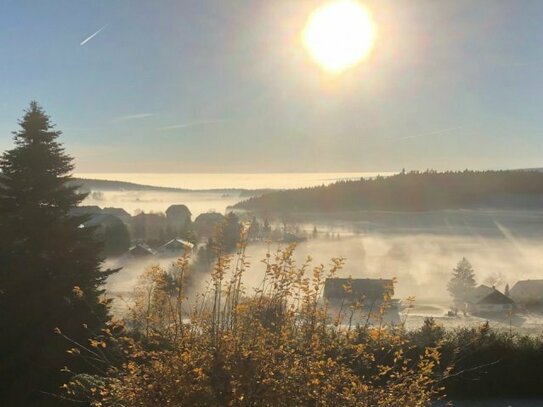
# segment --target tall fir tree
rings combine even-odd
[[[475,274],[472,265],[464,256],[458,263],[456,267],[453,270],[452,276],[447,286],[448,291],[450,292],[457,304],[462,304],[467,300],[472,291],[476,287]]]
[[[65,366],[73,366],[77,369],[90,369],[89,365],[73,359],[66,351],[69,344],[63,336],[55,332],[56,328],[73,340],[86,346],[94,333],[98,333],[108,318],[108,303],[102,299],[102,286],[111,270],[102,271],[100,257],[100,245],[93,239],[93,229],[80,227],[85,218],[70,216],[70,212],[85,196],[77,192],[77,187],[68,184],[74,163],[57,140],[62,132],[56,130],[49,117],[36,101],[32,101],[19,122],[20,130],[14,132],[14,148],[3,153],[0,159],[0,347],[0,405],[61,405],[60,401],[47,394],[57,393],[66,376],[60,370]]]

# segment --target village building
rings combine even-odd
[[[225,224],[226,220],[225,216],[219,213],[215,212],[210,212],[206,213],[203,213],[197,216],[194,222],[194,229],[197,234],[200,238],[212,238],[216,236],[218,229],[221,225]]]
[[[493,287],[489,287],[484,285],[480,285],[470,294],[466,302],[467,310],[474,315],[495,314],[505,314],[513,311],[515,307],[515,302],[511,299]]]
[[[158,249],[158,253],[166,255],[171,254],[176,254],[191,251],[194,247],[193,243],[177,238],[176,238],[169,241],[163,245]]]
[[[152,240],[162,240],[167,226],[166,217],[161,213],[144,213],[142,212],[132,217],[130,221],[131,233],[133,238],[147,241]]]
[[[168,225],[176,230],[179,230],[186,227],[190,225],[191,221],[191,213],[187,206],[182,204],[178,204],[176,205],[172,205],[166,209],[166,217]]]
[[[543,307],[543,279],[538,279],[536,280],[522,280],[517,282],[511,289],[509,293],[510,298],[514,300],[518,304],[524,307],[531,308],[539,308]]]

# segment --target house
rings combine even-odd
[[[164,234],[167,227],[166,217],[160,213],[143,213],[143,212],[133,216],[130,220],[131,234],[134,238],[144,240],[161,240],[164,238]]]
[[[189,225],[191,221],[191,213],[187,206],[182,204],[172,205],[166,209],[166,217],[168,225],[176,230],[179,230]]]
[[[508,296],[518,304],[527,307],[535,307],[537,308],[543,306],[543,280],[538,279],[536,280],[522,280],[517,282],[511,289]]]
[[[225,224],[226,220],[225,216],[219,213],[215,212],[209,212],[207,213],[203,213],[197,216],[194,222],[194,229],[197,234],[200,238],[211,238],[216,236],[219,226]]]
[[[131,256],[139,258],[144,257],[154,256],[156,254],[155,253],[150,247],[143,243],[138,243],[128,251]]]
[[[470,295],[467,301],[467,310],[474,315],[489,314],[501,314],[511,312],[514,310],[515,302],[493,287],[483,286],[479,286]]]
[[[159,248],[158,252],[162,254],[173,254],[178,253],[187,252],[192,250],[194,246],[193,244],[187,241],[177,238],[175,238],[166,243]]]
[[[102,209],[102,213],[108,214],[116,216],[124,222],[128,222],[130,220],[131,216],[127,211],[122,208],[110,207],[106,207]]]
[[[359,300],[363,301],[364,306],[369,307],[379,306],[383,303],[385,298],[388,298],[390,307],[398,307],[398,301],[390,299],[394,294],[394,282],[390,279],[362,279],[340,278],[328,278],[325,282],[323,297],[333,305],[340,305],[343,303],[352,303]]]

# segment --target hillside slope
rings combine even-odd
[[[343,181],[326,186],[274,192],[245,200],[236,204],[233,208],[261,212],[331,212],[367,210],[419,211],[446,209],[455,209],[481,207],[503,208],[543,208],[543,173],[536,171],[484,171],[442,172],[429,171],[402,173],[385,178],[363,179],[356,181]]]

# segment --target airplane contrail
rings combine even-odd
[[[135,119],[140,119],[149,117],[154,115],[151,113],[140,113],[136,114],[116,117],[111,120],[113,122],[121,122],[130,120]]]
[[[104,26],[85,39],[80,43],[80,46],[82,46],[84,45],[93,38],[101,32],[107,25],[104,25]]]

